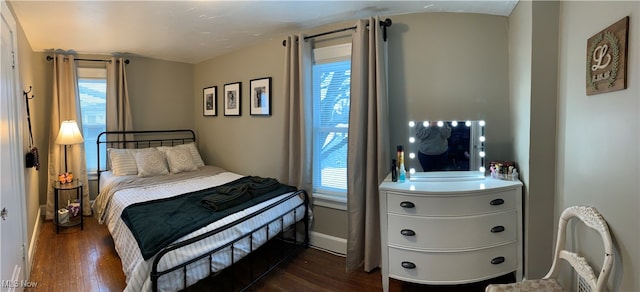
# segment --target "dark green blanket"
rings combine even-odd
[[[251,176],[247,181],[231,185],[220,186],[215,189],[215,193],[202,198],[201,203],[215,211],[221,211],[249,200],[253,197],[257,197],[274,190],[280,185],[276,179],[270,178],[263,178],[255,176]]]
[[[129,228],[137,242],[145,260],[149,259],[164,247],[178,239],[211,223],[231,214],[245,209],[285,193],[295,191],[295,187],[290,186],[279,183],[261,189],[265,184],[256,184],[262,178],[247,176],[220,186],[205,189],[172,197],[133,204],[125,208],[121,214],[121,218]],[[219,196],[218,188],[229,189],[248,184],[248,189],[254,187],[252,192],[242,200],[237,200],[232,204],[227,204],[217,212],[213,210],[201,201],[208,196]]]

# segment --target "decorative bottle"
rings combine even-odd
[[[405,182],[406,178],[406,170],[404,164],[404,152],[403,147],[402,145],[398,145],[397,148],[399,163],[399,182]]]

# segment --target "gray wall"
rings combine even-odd
[[[27,40],[21,25],[17,22],[18,60],[18,67],[20,75],[19,77],[22,89],[28,92],[29,86],[33,86],[30,95],[39,97],[30,101],[30,109],[32,124],[41,123],[38,116],[40,110],[34,106],[40,101],[40,93],[42,92],[37,81],[37,75],[33,65],[34,61],[33,51]],[[26,248],[29,248],[29,252],[34,252],[31,248],[32,243],[35,247],[32,236],[36,225],[38,211],[40,206],[39,185],[39,174],[47,170],[42,168],[39,172],[32,168],[24,168],[25,180],[25,193],[26,212],[25,216],[27,220],[27,239]],[[29,145],[28,127],[26,121],[26,110],[24,116],[21,122],[24,126],[23,141],[24,148],[24,153],[30,150]],[[42,152],[41,148],[38,143],[40,140],[40,132],[35,128],[33,134],[36,146]],[[29,253],[27,259],[29,262],[26,264],[31,264],[32,259]],[[20,96],[20,105],[24,106],[24,102]],[[26,270],[30,270],[29,266]]]
[[[193,108],[195,107],[193,99],[193,85],[194,65],[133,56],[123,56],[131,60],[130,64],[126,65],[130,104],[133,114],[133,126],[135,130],[152,130],[159,129],[194,128]],[[31,67],[34,78],[34,91],[38,97],[31,104],[34,133],[40,153],[41,169],[39,173],[39,204],[46,205],[46,201],[48,157],[47,152],[49,135],[48,126],[50,122],[50,113],[52,94],[52,61],[46,61],[46,56],[52,54],[43,52],[32,53]],[[92,199],[98,194],[94,183],[90,182],[90,194]],[[90,55],[78,55],[83,58],[107,58],[110,56]],[[26,39],[22,44],[28,45]],[[21,70],[29,70],[28,66]],[[30,84],[25,84],[26,88]]]
[[[392,16],[393,24],[389,30],[388,55],[390,124],[391,132],[391,145],[408,144],[408,120],[486,120],[487,161],[512,159],[509,127],[508,72],[508,46],[507,37],[508,25],[506,17],[475,14],[445,13],[426,13]]]
[[[430,13],[392,16],[393,24],[388,30],[389,90],[391,126],[391,145],[406,144],[408,133],[407,122],[411,119],[483,119],[487,121],[488,160],[512,160],[509,124],[508,43],[507,39],[508,25],[506,17],[474,14]],[[283,37],[276,37],[271,41],[203,62],[195,65],[194,110],[196,129],[200,137],[199,146],[206,162],[241,173],[280,177],[284,170],[281,165],[284,121],[282,92],[283,84],[284,49],[282,45]],[[248,102],[249,79],[272,76],[273,117],[249,117]],[[316,206],[314,212],[313,231],[341,238],[346,238],[346,213],[342,211]],[[242,117],[224,117],[222,110],[222,92],[224,83],[242,81]],[[218,117],[206,117],[202,116],[202,88],[218,85]],[[318,47],[345,41],[344,34],[316,40]],[[307,33],[313,33],[353,25],[353,23],[343,23],[316,29]]]
[[[131,101],[130,105],[133,113],[134,130],[179,129],[190,129],[194,128],[193,110],[195,106],[193,96],[194,65],[185,63],[176,62],[132,56],[124,56],[132,61],[127,67],[127,82]]]
[[[525,273],[527,278],[538,278],[545,275],[551,263],[551,255],[553,248],[553,229],[556,224],[553,217],[556,178],[555,169],[548,165],[555,165],[556,135],[557,80],[559,2],[545,1],[547,2],[520,2],[510,17],[510,30],[509,34],[511,86],[512,122],[516,127],[512,129],[514,137],[514,153],[522,171],[522,180],[526,187],[524,192],[525,218]]]
[[[280,163],[283,156],[282,150],[284,119],[284,106],[282,98],[283,86],[284,49],[281,43],[282,39],[277,39],[260,45],[241,50],[195,65],[195,86],[192,90],[194,94],[195,105],[192,109],[192,113],[195,117],[195,126],[199,136],[198,144],[205,162],[222,167],[228,170],[240,173],[275,177],[280,177],[282,171]],[[249,101],[248,96],[250,79],[271,77],[272,103],[272,116],[268,117],[260,116],[249,116]],[[223,103],[223,90],[224,84],[241,82],[240,116],[224,116]],[[217,85],[217,116],[203,116],[203,88]]]
[[[514,143],[514,156],[521,166],[521,177],[525,185],[525,215],[526,233],[525,237],[526,277],[531,278],[542,277],[550,267],[558,217],[565,208],[574,205],[594,205],[607,220],[614,239],[616,261],[609,283],[610,291],[640,291],[640,281],[637,277],[637,267],[640,260],[640,240],[638,207],[640,203],[639,168],[640,130],[638,92],[639,77],[638,46],[638,22],[633,22],[640,15],[639,2],[536,2],[521,1],[509,18],[510,80],[510,94]],[[586,96],[585,65],[586,39],[627,15],[631,17],[629,33],[628,89],[594,96]],[[596,233],[577,226],[577,232],[568,237],[568,246],[586,254],[589,262],[598,270],[603,260],[602,242]],[[575,285],[566,270],[559,276],[566,287]]]
[[[616,262],[611,277],[609,291],[640,291],[639,269],[640,265],[640,216],[638,211],[640,206],[640,92],[639,88],[640,82],[640,1],[621,2],[607,1],[583,2],[566,1],[561,3],[560,24],[558,114],[558,153],[556,197],[556,217],[566,207],[579,204],[595,206],[608,222],[616,248],[614,256]],[[630,17],[629,25],[627,82],[628,88],[624,90],[590,96],[586,95],[585,65],[586,45],[589,38],[626,16]],[[602,245],[598,235],[593,232],[581,232],[574,236],[578,240],[569,244],[587,253],[589,262],[599,267],[602,261]],[[541,140],[545,137],[534,137]]]

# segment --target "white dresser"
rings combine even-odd
[[[508,181],[489,178],[434,181],[420,181],[392,182],[389,176],[380,186],[380,198],[383,290],[388,291],[389,277],[404,281],[426,284],[459,284],[476,282],[515,272],[517,281],[522,279],[523,255],[522,202],[522,184],[518,181]]]

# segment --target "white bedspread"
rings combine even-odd
[[[104,219],[114,240],[116,250],[121,259],[127,283],[125,291],[151,291],[150,273],[155,256],[145,262],[136,241],[126,225],[120,218],[121,213],[129,204],[173,196],[219,185],[238,179],[241,175],[229,172],[224,172],[213,176],[189,178],[182,181],[130,188],[117,191],[113,194],[105,208]],[[238,238],[263,224],[286,213],[303,201],[300,197],[296,196],[261,214],[202,241],[181,249],[171,252],[164,256],[159,265],[159,271],[190,259]],[[285,194],[226,217],[211,224],[176,241],[178,242],[196,236],[248,215],[286,196]],[[187,274],[187,287],[209,275],[209,260],[206,258],[190,265]],[[160,278],[158,287],[160,291],[174,291],[183,289],[183,272],[179,270]],[[210,268],[215,272],[223,269],[231,264],[231,249],[227,247],[215,255]],[[235,263],[249,252],[249,236],[235,244],[233,258]],[[296,219],[292,211],[284,217],[285,228],[304,217],[304,205],[296,210]],[[266,229],[261,232],[255,232],[252,237],[254,250],[261,245],[266,242]],[[275,236],[282,228],[280,220],[269,224],[269,238]]]

